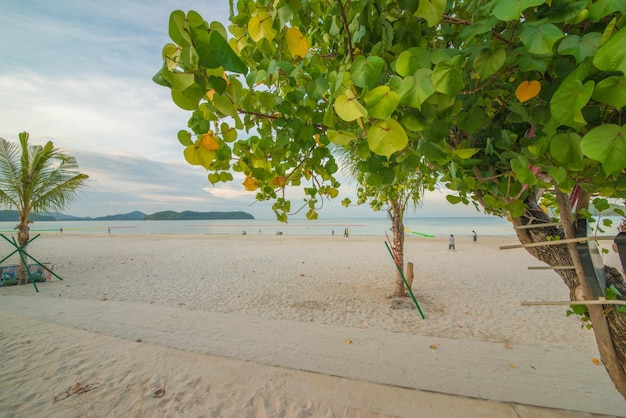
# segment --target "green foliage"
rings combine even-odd
[[[606,299],[609,300],[614,300],[623,299],[621,294],[617,288],[613,285],[610,286],[606,288]],[[623,314],[626,314],[626,306],[622,305],[612,305],[611,309],[615,309],[618,313],[619,312]]]
[[[258,200],[273,200],[278,219],[286,220],[291,207],[281,191],[290,187],[307,188],[304,206],[313,219],[317,205],[339,186],[335,178],[335,153],[328,144],[346,149],[360,158],[359,169],[368,188],[400,184],[425,165],[441,174],[442,181],[454,193],[447,198],[453,203],[479,202],[489,213],[517,216],[524,212],[524,199],[553,182],[566,193],[578,185],[588,193],[610,198],[626,198],[626,132],[623,124],[626,86],[626,22],[624,1],[515,0],[418,1],[362,0],[329,2],[290,0],[239,0],[232,3],[228,36],[222,24],[205,22],[197,13],[176,11],[170,19],[169,32],[173,42],[163,47],[163,66],[153,80],[171,90],[174,103],[192,112],[187,131],[178,135],[188,161],[208,169],[210,182],[229,181],[223,172],[236,171],[246,175],[246,188],[255,192]],[[216,150],[203,150],[201,138],[210,130],[218,137]]]
[[[581,328],[591,329],[593,328],[586,304],[584,305],[580,305],[570,305],[570,309],[567,310],[566,313],[567,316],[576,315],[581,323]]]
[[[18,240],[21,245],[28,240],[28,222],[30,213],[39,214],[52,211],[60,211],[66,209],[73,200],[78,190],[83,187],[88,176],[78,172],[78,165],[76,160],[55,147],[49,140],[44,146],[28,144],[29,136],[28,132],[21,132],[19,136],[19,144],[8,142],[0,137],[0,207],[14,208],[19,212]]]

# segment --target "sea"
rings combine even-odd
[[[319,219],[311,221],[304,219],[292,219],[287,224],[270,219],[222,220],[192,220],[126,221],[39,221],[31,224],[31,236],[35,233],[47,234],[52,233],[90,234],[154,234],[195,235],[201,234],[218,235],[233,235],[252,234],[308,236],[319,235],[343,235],[346,228],[350,235],[373,236],[382,236],[390,232],[391,221],[385,217],[370,218],[337,218]],[[471,236],[474,230],[480,236],[515,237],[512,225],[506,219],[493,216],[483,216],[481,217],[408,217],[403,220],[407,236],[413,235],[420,236],[428,235],[437,236]],[[15,232],[16,222],[0,222],[0,233],[7,235]],[[603,227],[604,231],[601,235],[617,235],[617,227],[622,219],[618,217],[613,217],[613,227]]]

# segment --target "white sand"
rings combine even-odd
[[[197,236],[41,235],[28,249],[38,260],[54,262],[54,271],[65,280],[39,284],[37,295],[31,285],[0,288],[1,338],[0,416],[453,416],[456,410],[467,416],[590,416],[525,406],[530,405],[591,413],[626,416],[626,403],[611,384],[602,366],[592,363],[598,356],[592,332],[582,329],[576,318],[566,316],[566,307],[521,307],[520,301],[568,300],[568,289],[554,272],[526,270],[540,264],[523,250],[500,251],[498,246],[517,242],[512,239],[482,237],[477,244],[459,237],[456,252],[448,252],[445,238],[406,238],[405,259],[414,263],[416,279],[413,288],[426,319],[422,320],[410,299],[389,299],[395,277],[393,264],[381,237]],[[53,398],[77,383],[98,385],[91,390],[53,403]],[[509,404],[451,396],[444,393],[505,402]],[[161,387],[165,392],[162,398],[152,396]]]

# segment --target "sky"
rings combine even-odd
[[[19,132],[30,132],[30,144],[43,144],[48,141],[77,159],[81,172],[90,175],[87,185],[64,213],[76,216],[102,216],[139,210],[148,214],[160,211],[245,211],[260,219],[274,219],[270,202],[256,202],[254,192],[245,191],[242,177],[236,175],[233,182],[213,186],[207,179],[205,168],[186,164],[176,133],[186,128],[190,113],[179,108],[172,102],[169,89],[155,84],[151,78],[162,66],[162,47],[169,42],[168,23],[170,13],[175,10],[196,10],[206,20],[228,23],[228,0],[142,0],[0,0],[0,38],[3,42],[0,64],[0,137],[17,143]],[[348,196],[355,202],[355,184],[343,178],[339,198],[326,202],[319,212],[320,218],[360,218],[385,216],[384,212],[374,213],[368,205],[342,207],[339,201]],[[422,207],[405,216],[481,216],[475,208],[449,204],[445,199],[446,190],[428,193]],[[292,199],[292,208],[300,207],[303,193],[292,189],[286,196]],[[305,210],[292,218],[303,218]]]

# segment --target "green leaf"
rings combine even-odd
[[[446,195],[446,199],[449,203],[453,204],[457,204],[462,202],[464,200],[460,197],[455,195]]]
[[[597,127],[591,130],[582,138],[581,145],[581,149],[584,155],[601,163],[604,171],[608,175],[615,174],[626,168],[626,158],[623,157],[626,155],[626,126],[621,127],[614,124],[605,124]]]
[[[422,139],[418,143],[418,152],[427,159],[441,164],[446,163],[449,159],[449,155],[443,147],[442,144],[432,141]]]
[[[474,106],[469,109],[469,111],[466,110],[461,112],[457,117],[457,126],[461,129],[469,133],[473,133],[483,126],[485,122],[485,117],[484,110],[478,106]]]
[[[577,35],[568,35],[559,43],[558,52],[563,55],[571,55],[575,57],[577,63],[583,62],[586,58],[594,56],[600,44],[602,34],[598,32],[592,32],[583,36],[582,39]]]
[[[447,4],[447,0],[420,0],[418,8],[416,12],[415,11],[415,16],[424,18],[430,27],[437,25],[440,21],[444,13]]]
[[[626,3],[622,0],[595,0],[589,9],[589,19],[592,21],[598,21],[607,16],[613,13],[617,12],[626,13]]]
[[[204,167],[208,169],[215,158],[215,151],[209,151],[202,147],[196,147],[195,145],[191,145],[186,147],[183,153],[186,161],[192,165],[199,165]]]
[[[226,123],[225,122],[220,125],[220,132],[225,142],[232,142],[236,140],[237,138],[237,131],[235,128],[231,127]]]
[[[338,96],[335,102],[334,107],[335,111],[340,118],[347,122],[351,122],[359,118],[364,118],[368,116],[367,109],[362,106],[357,99],[349,90],[346,94]]]
[[[595,87],[592,98],[598,102],[610,105],[618,109],[620,109],[626,105],[626,77],[622,76],[612,76],[600,81]]]
[[[191,43],[191,39],[188,32],[185,29],[185,14],[182,10],[177,10],[172,12],[170,16],[169,23],[168,32],[171,39],[177,44],[183,47],[189,46]]]
[[[460,35],[463,41],[468,42],[477,36],[488,32],[492,31],[494,27],[498,24],[498,19],[494,17],[490,17],[486,19],[478,20],[474,23],[470,25],[465,27],[462,31]]]
[[[310,83],[307,87],[307,92],[311,97],[312,99],[316,100],[320,100],[328,90],[330,86],[327,80],[324,76],[319,76],[314,82]]]
[[[400,102],[399,94],[391,90],[389,86],[379,86],[367,92],[363,97],[369,116],[378,119],[388,119],[396,109]]]
[[[237,108],[228,96],[224,95],[215,95],[212,102],[216,110],[223,115],[228,116],[235,117],[237,113]]]
[[[442,61],[435,66],[431,77],[432,83],[436,91],[452,96],[455,95],[463,89],[464,85],[462,74],[458,68],[450,61]]]
[[[467,148],[463,149],[454,149],[453,154],[454,152],[454,155],[462,159],[468,159],[475,155],[479,150],[478,148]]]
[[[531,7],[535,7],[544,4],[546,0],[497,0],[496,5],[493,11],[494,15],[499,19],[505,21],[520,19],[523,11]]]
[[[553,180],[557,182],[560,185],[567,181],[567,171],[562,167],[551,166],[548,170],[548,173]]]
[[[422,68],[426,68],[430,69],[431,65],[430,57],[431,53],[427,49],[418,47],[413,47],[401,53],[395,62],[395,70],[400,76],[405,77],[413,74],[418,70]]]
[[[592,95],[594,88],[594,82],[590,80],[583,85],[578,79],[568,78],[561,85],[554,94],[550,102],[550,110],[555,120],[560,123],[565,125],[572,126],[574,122],[579,122],[576,118],[580,111],[589,101]]]
[[[495,209],[503,209],[506,203],[502,198],[488,194],[485,194],[483,198],[485,205],[490,208]]]
[[[429,126],[429,122],[421,113],[413,111],[409,111],[404,114],[401,120],[402,125],[409,131],[418,132],[428,128]]]
[[[368,130],[367,140],[370,149],[376,154],[385,156],[388,158],[394,153],[403,149],[408,145],[408,137],[403,127],[394,119],[389,119],[385,121],[377,121],[372,124]]]
[[[357,137],[353,133],[333,130],[329,130],[327,133],[328,138],[331,142],[341,146],[347,146],[351,141],[356,140]]]
[[[205,94],[205,90],[196,84],[195,84],[182,91],[180,90],[172,90],[171,93],[172,99],[176,105],[183,109],[192,111],[197,108],[199,102]]]
[[[248,69],[244,63],[235,53],[227,42],[218,31],[211,31],[209,37],[209,45],[212,53],[214,54],[215,58],[225,70],[234,72],[246,75]]]
[[[518,157],[518,159],[511,160],[511,165],[512,169],[515,173],[517,178],[520,183],[530,185],[535,185],[538,181],[534,173],[530,170],[528,166],[528,162],[524,158]]]
[[[593,59],[594,66],[601,70],[610,72],[613,71],[621,71],[622,73],[626,73],[626,47],[623,46],[626,44],[626,27],[620,30],[616,33],[598,49]]]
[[[579,171],[584,168],[582,151],[580,147],[581,137],[577,134],[573,132],[568,133],[558,133],[551,138],[549,152],[555,160],[565,166],[570,170]]]
[[[533,54],[542,55],[551,55],[554,44],[560,39],[564,37],[563,32],[556,26],[552,24],[531,22],[525,24],[522,29],[520,36],[520,38],[528,51]]]
[[[501,47],[492,51],[491,49],[487,48],[482,49],[477,55],[473,63],[474,68],[483,79],[492,75],[502,67],[506,59],[506,52],[505,48]]]
[[[193,144],[193,142],[191,139],[191,135],[188,131],[184,130],[179,130],[178,134],[177,135],[179,142],[184,146],[188,146]]]
[[[354,61],[350,69],[350,73],[353,84],[356,86],[364,88],[372,88],[377,82],[385,65],[385,61],[381,58],[376,56],[369,56],[359,55]]]
[[[431,79],[432,75],[432,70],[423,68],[417,71],[414,76],[409,76],[402,80],[396,90],[400,97],[401,103],[417,109],[421,109],[422,104],[431,96],[435,93],[435,87],[434,87]]]

